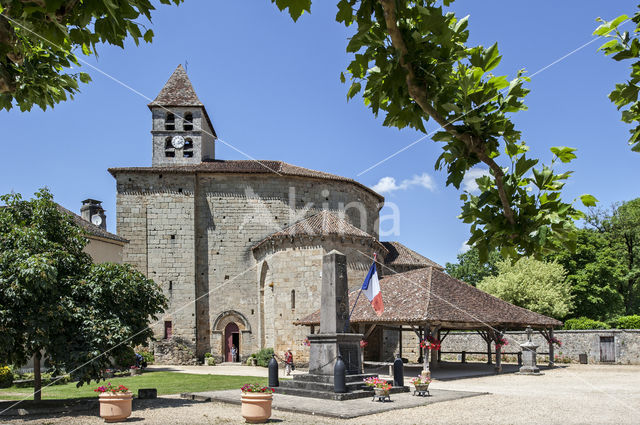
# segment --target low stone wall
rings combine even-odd
[[[157,341],[153,342],[154,360],[154,364],[165,365],[194,365],[198,364],[197,358],[195,356],[195,348],[193,344],[189,344],[183,339],[179,337],[174,337],[170,339]]]
[[[614,337],[615,361],[606,363],[625,364],[640,364],[640,330],[614,330],[562,330],[554,331],[554,336],[563,343],[561,347],[555,347],[555,354],[556,362],[571,362],[578,363],[580,354],[587,354],[588,363],[601,363],[601,337]],[[469,351],[486,352],[487,348],[486,342],[475,332],[451,332],[444,340],[442,344],[442,351]],[[503,348],[503,352],[512,353],[522,351],[519,345],[527,340],[526,332],[506,332],[506,338],[509,344]],[[539,345],[538,352],[548,352],[548,344],[539,332],[535,332],[532,339],[535,344]],[[492,343],[492,351],[496,350]]]

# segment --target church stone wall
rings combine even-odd
[[[173,321],[173,334],[194,346],[190,348],[199,358],[209,351],[221,359],[224,348],[224,337],[219,330],[212,329],[214,323],[224,312],[232,310],[247,323],[246,329],[241,331],[240,358],[245,358],[262,347],[259,316],[260,297],[258,273],[260,265],[253,256],[252,247],[272,233],[324,209],[337,210],[348,206],[345,218],[354,225],[377,236],[379,199],[369,192],[350,183],[306,178],[257,175],[200,174],[118,172],[117,177],[117,212],[118,234],[131,241],[123,252],[124,261],[133,264],[141,271],[161,285],[171,304],[163,319]],[[322,254],[311,251],[300,251],[300,265],[294,262],[283,265],[277,273],[272,270],[274,280],[289,279],[287,284],[300,293],[300,306],[304,305],[306,273],[320,273],[321,265],[307,265]],[[293,330],[290,310],[285,315],[279,296],[270,301],[265,296],[265,302],[273,304],[270,321],[280,332],[280,337],[273,332],[272,339],[281,352],[287,344],[285,333],[290,331],[300,344],[303,339],[297,334],[306,335],[307,330]],[[355,285],[360,284],[371,261],[358,259],[351,267]],[[154,328],[157,337],[163,337],[163,322]],[[355,203],[362,206],[364,213],[353,207]],[[349,263],[354,256],[346,252]],[[187,305],[178,312],[170,312]],[[307,269],[317,267],[317,272]]]

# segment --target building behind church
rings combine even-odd
[[[397,243],[378,241],[378,218],[384,200],[382,196],[354,180],[273,160],[220,160],[215,157],[216,132],[204,105],[200,101],[183,68],[179,66],[149,107],[152,115],[152,165],[148,167],[113,168],[109,170],[117,182],[117,234],[130,242],[123,247],[123,261],[132,264],[160,285],[170,302],[161,322],[154,327],[156,360],[160,363],[192,363],[210,352],[219,361],[231,361],[231,346],[237,346],[241,361],[261,348],[272,347],[277,353],[292,348],[298,360],[304,361],[308,352],[303,345],[308,328],[293,325],[294,321],[310,314],[319,308],[322,262],[322,255],[334,249],[347,255],[349,286],[361,285],[375,254],[402,271],[436,264]]]

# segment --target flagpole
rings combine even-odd
[[[362,292],[362,285],[361,287],[353,307],[347,319],[345,324],[344,333],[347,333],[350,323],[350,319],[354,311],[360,296]],[[375,252],[374,255],[374,265],[376,262],[377,255]]]

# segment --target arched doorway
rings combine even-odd
[[[238,324],[231,322],[226,325],[224,333],[225,349],[224,356],[226,362],[231,362],[239,360],[240,346],[240,334]],[[235,360],[232,356],[232,347],[235,346],[237,350]]]

